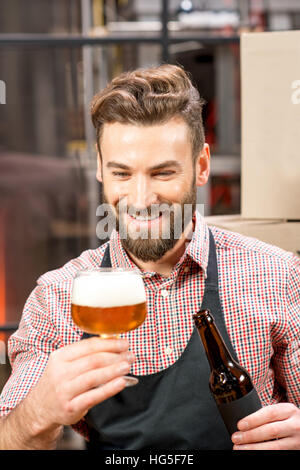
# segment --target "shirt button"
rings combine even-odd
[[[166,347],[165,352],[166,355],[169,356],[171,355],[173,351],[172,350],[170,347]]]
[[[185,274],[186,273],[190,271],[190,268],[189,267],[185,267],[184,270]]]
[[[169,293],[166,289],[162,289],[161,292],[161,296],[165,298],[168,297]]]

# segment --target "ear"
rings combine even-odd
[[[97,152],[97,167],[96,178],[98,181],[102,183],[102,163],[101,158],[99,154],[99,152]]]
[[[210,172],[210,153],[209,144],[205,143],[196,160],[195,166],[196,182],[196,186],[202,186],[206,184],[207,183]]]

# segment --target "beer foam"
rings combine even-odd
[[[107,272],[101,273],[92,271],[74,279],[72,294],[72,303],[80,306],[99,307],[111,307],[140,304],[146,301],[146,295],[144,285],[142,278],[138,273],[124,272]]]

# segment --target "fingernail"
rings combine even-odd
[[[237,444],[242,442],[242,434],[240,433],[234,433],[231,438],[233,439],[231,440],[235,443],[237,443]]]
[[[129,371],[130,365],[129,366],[128,362],[122,362],[121,364],[120,362],[119,369],[120,373],[125,373]]]

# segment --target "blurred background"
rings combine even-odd
[[[89,104],[93,95],[115,76],[122,72],[139,67],[153,66],[165,62],[179,64],[191,73],[194,82],[205,100],[204,117],[206,140],[210,145],[213,158],[210,182],[198,192],[198,202],[205,203],[205,216],[240,214],[240,174],[241,162],[240,121],[240,34],[244,31],[276,31],[300,29],[300,0],[206,0],[8,0],[0,0],[0,79],[2,86],[0,105],[0,339],[5,341],[17,326],[26,299],[42,273],[59,267],[88,248],[95,248],[104,242],[96,237],[96,207],[101,201],[101,188],[95,177],[96,161],[94,130],[89,117]],[[9,367],[0,365],[0,391],[7,378]]]

